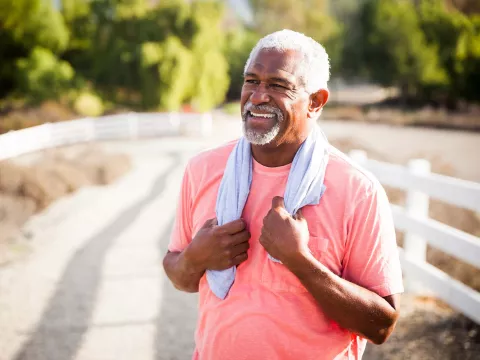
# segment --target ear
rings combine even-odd
[[[318,118],[323,107],[324,107],[328,100],[329,96],[329,91],[326,89],[322,89],[310,95],[310,97],[308,111],[308,117],[311,118]]]

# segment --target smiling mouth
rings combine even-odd
[[[252,117],[260,118],[271,119],[275,117],[275,114],[265,114],[253,112],[249,111],[248,114]]]

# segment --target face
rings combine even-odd
[[[244,133],[247,140],[254,145],[261,145],[272,144],[277,145],[288,142],[295,142],[304,137],[309,128],[308,123],[310,97],[302,84],[299,64],[301,60],[301,53],[292,50],[284,52],[272,50],[260,50],[252,60],[245,74],[244,83],[242,88],[241,103]]]

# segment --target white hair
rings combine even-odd
[[[283,52],[289,50],[295,50],[300,52],[303,56],[303,61],[299,65],[301,68],[301,77],[307,92],[311,94],[316,92],[321,89],[327,89],[327,84],[330,77],[330,64],[328,55],[323,46],[311,38],[301,33],[285,29],[270,34],[260,39],[256,45],[252,50],[245,66],[245,74],[252,60],[260,50],[267,49]]]

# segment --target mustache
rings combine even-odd
[[[272,113],[276,115],[278,120],[281,120],[283,117],[281,110],[277,107],[269,105],[253,105],[250,101],[245,104],[242,114],[243,119],[246,119],[247,113],[250,112],[268,112]]]

